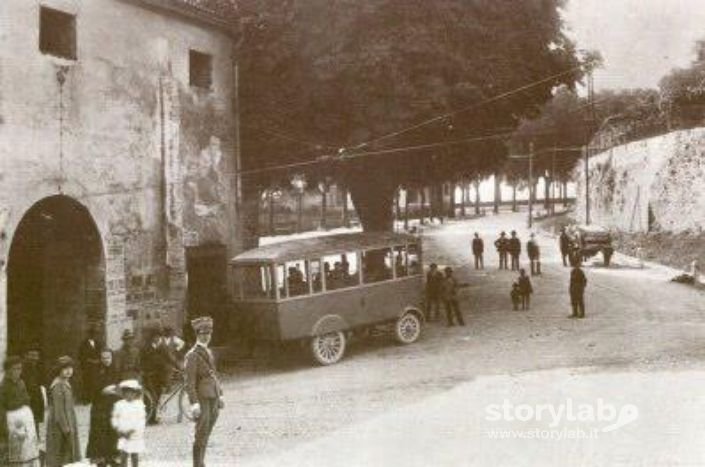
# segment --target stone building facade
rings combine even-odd
[[[216,2],[205,0],[3,0],[0,4],[0,352],[16,352],[31,344],[39,343],[48,357],[63,353],[73,354],[89,327],[97,327],[111,347],[117,348],[124,329],[141,330],[156,323],[180,328],[188,314],[224,314],[226,259],[239,251],[235,177],[236,144],[234,126],[235,73],[233,37]]]

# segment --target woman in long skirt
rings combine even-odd
[[[58,359],[58,374],[50,386],[49,407],[47,422],[47,434],[46,441],[47,445],[46,460],[46,467],[58,467],[80,461],[81,459],[80,449],[72,390],[69,381],[73,373],[73,360],[67,356],[63,356]]]
[[[40,465],[37,435],[35,421],[30,406],[30,398],[24,383],[21,378],[22,370],[22,360],[18,357],[11,356],[6,359],[3,366],[5,374],[0,386],[0,427],[4,443],[7,448],[4,456],[7,463],[2,465],[29,467],[35,467]]]

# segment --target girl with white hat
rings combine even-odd
[[[142,399],[142,389],[138,380],[127,380],[120,383],[119,387],[123,395],[124,399],[115,403],[112,416],[112,424],[118,433],[119,437],[118,444],[118,449],[121,455],[121,466],[127,466],[129,458],[133,467],[137,467],[139,460],[139,454],[145,451],[145,445],[144,436],[146,421],[146,413],[145,406]]]

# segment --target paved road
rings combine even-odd
[[[508,292],[514,273],[496,270],[496,257],[490,246],[498,230],[524,226],[524,216],[511,214],[429,228],[425,233],[425,261],[458,266],[460,280],[470,285],[462,291],[462,306],[469,326],[448,328],[441,323],[430,323],[421,341],[409,347],[396,346],[384,335],[353,343],[344,361],[332,367],[316,368],[289,352],[268,363],[241,362],[226,380],[226,408],[213,436],[209,465],[257,465],[489,465],[572,465],[568,455],[582,456],[578,465],[693,464],[702,450],[703,402],[698,392],[704,379],[705,304],[702,292],[666,281],[672,271],[654,266],[636,270],[634,261],[617,255],[614,268],[588,267],[587,320],[568,320],[568,269],[559,264],[553,237],[541,236],[544,275],[534,280],[535,294],[530,312],[512,312]],[[515,404],[563,403],[571,395],[593,404],[599,397],[618,408],[632,403],[639,411],[640,418],[598,439],[568,442],[515,439],[488,440],[488,429],[525,430],[530,425],[500,422],[497,426],[485,419],[488,404],[502,404],[505,399]],[[188,465],[190,427],[169,420],[161,426],[148,429],[147,440],[149,451],[144,464]],[[479,231],[487,244],[486,271],[468,269],[470,234]],[[524,242],[527,238],[526,230],[518,228]]]

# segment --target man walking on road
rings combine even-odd
[[[472,242],[472,250],[474,258],[475,269],[484,269],[483,255],[484,251],[484,243],[477,232],[474,234],[474,238]]]
[[[538,243],[535,239],[535,234],[531,232],[530,239],[527,243],[527,252],[530,262],[530,267],[531,275],[541,275],[540,251]]]
[[[569,289],[571,301],[572,311],[570,318],[585,318],[584,291],[587,284],[587,280],[585,275],[580,266],[580,262],[575,262],[571,271],[570,280],[570,289]]]
[[[559,239],[559,243],[560,251],[562,257],[562,261],[564,266],[568,266],[568,259],[570,259],[570,254],[571,250],[570,239],[566,231],[566,227],[562,227]]]
[[[213,320],[209,317],[198,317],[191,322],[196,335],[196,343],[189,351],[185,357],[186,389],[194,418],[196,422],[193,449],[193,467],[205,467],[205,455],[209,437],[216,422],[220,411],[224,406],[222,389],[216,373],[216,365],[211,351],[208,347],[211,340],[213,325]]]
[[[445,275],[443,282],[442,294],[446,312],[448,326],[454,326],[454,320],[456,320],[460,326],[465,326],[464,320],[459,308],[459,305],[457,297],[457,282],[453,275],[453,271],[451,267],[445,267]]]
[[[511,231],[511,237],[508,242],[508,249],[511,256],[511,271],[518,271],[520,268],[520,260],[519,260],[521,252],[521,241],[517,236],[516,231]]]
[[[494,244],[498,253],[499,257],[499,269],[507,269],[507,264],[508,246],[508,240],[506,237],[506,232],[502,231],[499,238],[495,240]]]

